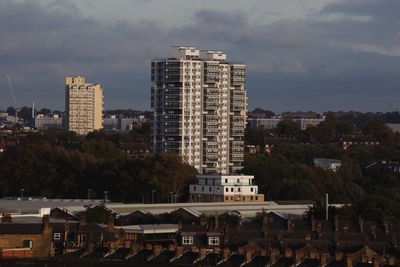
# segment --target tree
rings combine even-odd
[[[265,144],[264,138],[265,134],[263,127],[252,128],[248,127],[247,127],[245,131],[245,136],[246,144],[251,145],[257,145],[263,148]]]
[[[396,139],[395,135],[392,130],[388,127],[383,119],[378,117],[372,117],[365,123],[362,130],[363,134],[367,135],[371,135],[375,138],[380,142],[384,144],[394,144]]]
[[[18,112],[18,117],[24,119],[27,123],[27,121],[31,121],[32,117],[32,108],[24,106],[24,107],[21,108]]]
[[[285,119],[281,121],[280,121],[277,126],[275,130],[276,133],[281,136],[288,136],[295,137],[299,134],[301,130],[298,124],[296,124],[293,120],[289,119]]]
[[[6,111],[7,112],[9,116],[15,116],[16,114],[16,109],[13,107],[8,107]]]
[[[47,115],[51,114],[51,110],[47,108],[42,108],[39,112],[40,114]]]
[[[116,214],[105,206],[104,204],[102,204],[92,207],[87,207],[85,210],[85,218],[88,223],[103,223],[101,224],[107,223],[110,217],[111,217],[115,218]]]

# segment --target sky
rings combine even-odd
[[[37,107],[64,110],[65,76],[83,74],[88,81],[103,84],[105,109],[129,108],[140,110],[150,110],[150,62],[152,58],[170,56],[170,47],[176,45],[190,45],[202,49],[222,50],[228,53],[228,61],[247,64],[247,86],[250,110],[259,107],[277,112],[310,110],[320,112],[329,110],[394,111],[400,107],[400,0],[196,0],[0,0],[0,111],[15,104],[6,75],[10,77],[17,105],[31,106],[33,100]]]

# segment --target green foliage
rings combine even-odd
[[[115,218],[116,214],[111,210],[107,208],[103,203],[102,205],[98,205],[93,207],[87,207],[85,210],[85,216],[86,222],[91,223],[100,223],[105,224],[107,223],[109,218],[111,217]]]
[[[277,126],[275,130],[276,133],[280,136],[297,136],[300,132],[300,128],[293,120],[289,119],[285,119],[281,121],[280,121]]]
[[[365,134],[367,135],[371,135],[375,138],[380,142],[386,144],[394,144],[396,139],[395,135],[392,130],[388,127],[383,119],[378,117],[371,117],[364,125],[362,130],[364,135]]]
[[[264,142],[264,138],[265,132],[263,128],[264,127],[253,128],[247,127],[245,131],[245,139],[247,144],[256,145],[261,146],[259,147],[264,147],[265,143]]]
[[[20,188],[24,188],[26,194],[51,198],[86,198],[88,188],[92,189],[92,198],[104,198],[104,191],[109,191],[109,198],[114,201],[133,202],[151,201],[151,190],[156,190],[155,200],[158,202],[167,200],[171,192],[178,195],[178,199],[183,201],[188,199],[187,185],[195,181],[196,172],[194,168],[181,162],[180,158],[174,154],[163,154],[156,157],[151,157],[140,159],[127,158],[117,145],[122,136],[106,136],[100,131],[84,137],[80,137],[70,132],[61,132],[47,131],[42,133],[30,134],[24,142],[5,151],[0,162],[0,192],[2,196],[18,195]]]
[[[301,200],[308,199],[320,203],[324,203],[325,193],[329,193],[330,203],[337,203],[352,204],[346,209],[352,209],[346,214],[359,214],[366,218],[380,217],[385,216],[399,217],[400,213],[400,174],[390,172],[377,165],[369,168],[365,167],[382,159],[400,160],[399,147],[393,146],[355,146],[346,151],[337,146],[329,144],[325,145],[321,144],[306,145],[302,144],[279,144],[274,147],[270,156],[259,155],[246,157],[243,173],[255,175],[255,181],[259,188],[259,192],[265,194],[267,200]],[[341,168],[336,172],[313,167],[313,159],[319,157],[340,159],[342,163]]]

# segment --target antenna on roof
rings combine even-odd
[[[327,192],[326,194],[326,221],[328,221],[329,217],[328,206],[329,208],[329,196]]]

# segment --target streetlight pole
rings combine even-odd
[[[21,193],[21,202],[23,200],[24,194],[24,188],[22,188],[20,189]]]
[[[152,194],[152,204],[154,204],[155,196],[155,192],[157,191],[153,189],[151,190]]]
[[[87,189],[88,195],[88,200],[92,199],[91,198],[91,193],[92,189],[88,188],[90,189]]]
[[[105,204],[106,203],[108,202],[108,198],[107,194],[108,196],[108,191],[104,191]]]
[[[170,194],[170,202],[173,203],[173,192],[169,192]]]

